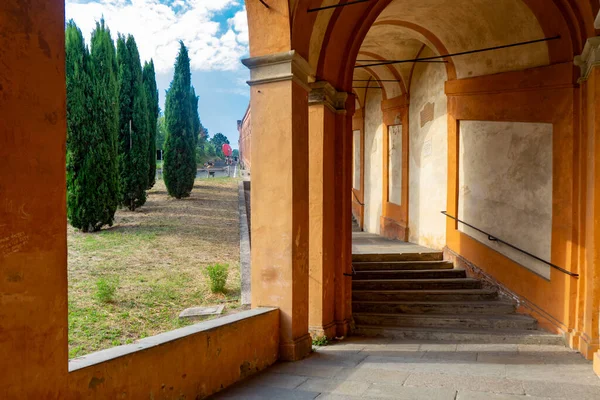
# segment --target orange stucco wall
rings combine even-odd
[[[275,309],[264,311],[258,315],[242,319],[213,328],[185,335],[172,340],[167,339],[181,332],[195,331],[196,326],[187,327],[151,338],[142,339],[146,342],[155,342],[161,337],[165,341],[147,349],[141,350],[90,366],[78,368],[78,361],[72,362],[71,369],[79,368],[69,373],[69,398],[74,400],[85,399],[189,399],[202,399],[273,364],[277,360],[279,344],[279,311]],[[89,357],[97,357],[101,352]],[[224,317],[230,319],[235,316]]]
[[[581,267],[578,262],[575,232],[581,228],[576,213],[581,184],[574,178],[579,158],[579,133],[576,128],[575,104],[579,89],[572,83],[573,66],[570,62],[529,70],[447,82],[446,91],[449,98],[448,147],[448,212],[457,216],[458,180],[458,126],[462,120],[540,122],[553,124],[553,178],[552,255],[550,261],[576,273]],[[522,267],[458,230],[454,220],[447,220],[447,246],[452,250],[480,268],[528,303],[546,328],[565,333],[568,337],[580,335],[576,327],[575,307],[578,300],[577,280],[555,270],[551,270],[551,279],[547,280]],[[597,348],[593,344],[590,349],[579,346],[588,359]]]
[[[52,399],[65,397],[67,378],[67,268],[65,151],[66,135],[64,29],[64,2],[4,0],[0,4],[0,122],[0,369],[0,399]]]

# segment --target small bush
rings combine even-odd
[[[313,339],[312,344],[313,342],[313,346],[327,346],[329,343],[328,338],[325,336],[320,336],[322,337],[317,337]]]
[[[108,278],[100,277],[96,282],[96,287],[95,298],[102,303],[108,303],[113,302],[115,297],[116,291],[119,285],[119,281],[118,278]]]
[[[228,276],[228,265],[222,264],[216,264],[208,266],[205,270],[205,274],[209,277],[210,281],[211,291],[214,293],[224,293],[226,283]]]

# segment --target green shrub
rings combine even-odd
[[[100,277],[96,282],[96,287],[95,298],[99,301],[103,303],[110,303],[114,301],[115,297],[116,291],[119,285],[119,281],[117,277],[109,278]]]
[[[322,337],[317,337],[313,339],[312,344],[313,342],[313,346],[327,346],[329,343],[328,338],[325,336],[320,336]]]
[[[226,283],[228,276],[228,265],[224,264],[215,264],[207,267],[205,270],[206,275],[210,278],[211,291],[214,293],[223,293]]]

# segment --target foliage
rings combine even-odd
[[[211,141],[215,148],[216,154],[216,155],[220,157],[224,157],[224,155],[222,149],[222,145],[225,144],[229,144],[229,141],[226,136],[221,133],[218,133],[214,135],[214,136],[211,140]]]
[[[156,149],[159,150],[164,150],[164,146],[166,139],[167,134],[166,129],[166,125],[165,118],[164,116],[160,116],[159,118],[158,116],[156,127],[157,125],[155,144],[156,142]]]
[[[148,120],[147,124],[148,128],[148,163],[149,167],[148,174],[148,184],[147,189],[151,189],[155,185],[156,169],[156,147],[157,125],[157,119],[159,115],[159,99],[156,80],[155,70],[153,60],[152,59],[149,63],[145,61],[143,69],[143,81],[148,108]]]
[[[206,267],[205,272],[208,277],[209,277],[211,290],[214,293],[224,293],[224,291],[229,272],[227,264],[215,264]]]
[[[174,77],[167,94],[165,106],[165,116],[168,135],[166,139],[163,172],[163,176],[169,195],[178,199],[185,197],[189,197],[193,187],[196,171],[196,167],[190,97],[191,93],[191,81],[190,62],[187,49],[181,41],[180,48],[175,65]]]
[[[82,34],[73,21],[69,21],[65,34],[66,55],[67,117],[67,213],[70,224],[84,232],[100,230],[104,225],[112,225],[117,206],[118,192],[116,146],[116,84],[114,54],[114,48],[110,34],[103,21],[97,24],[92,36],[92,54],[90,55]]]
[[[102,303],[109,303],[114,302],[117,289],[119,285],[119,281],[118,277],[113,277],[107,278],[101,277],[96,280],[96,290],[94,295],[97,300]]]
[[[325,336],[320,336],[322,337],[318,337],[314,338],[312,342],[313,346],[327,346],[329,343],[328,338]]]
[[[149,164],[148,159],[148,137],[150,129],[148,125],[148,104],[142,78],[142,69],[135,39],[130,35],[126,38],[120,34],[117,43],[117,58],[119,69],[119,103],[120,107],[119,120],[120,132],[119,136],[120,164],[121,203],[133,211],[144,204],[146,200],[146,189],[148,185]]]
[[[190,101],[192,125],[193,148],[196,149],[199,143],[200,134],[200,130],[202,126],[200,121],[198,107],[199,98],[196,94],[193,86],[191,86]]]

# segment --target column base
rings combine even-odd
[[[348,320],[345,320],[341,321],[337,321],[335,322],[336,326],[336,337],[345,337],[349,335],[350,331],[350,321]]]
[[[279,351],[279,360],[284,361],[296,361],[300,360],[304,358],[312,352],[312,339],[309,333],[305,335],[291,342],[284,343],[280,344]]]
[[[600,376],[600,352],[596,352],[595,354],[594,352],[593,363],[593,367],[594,371],[599,378]]]
[[[337,327],[335,322],[331,322],[331,323],[324,326],[309,326],[309,334],[314,338],[325,337],[329,339],[335,338],[337,333]]]

